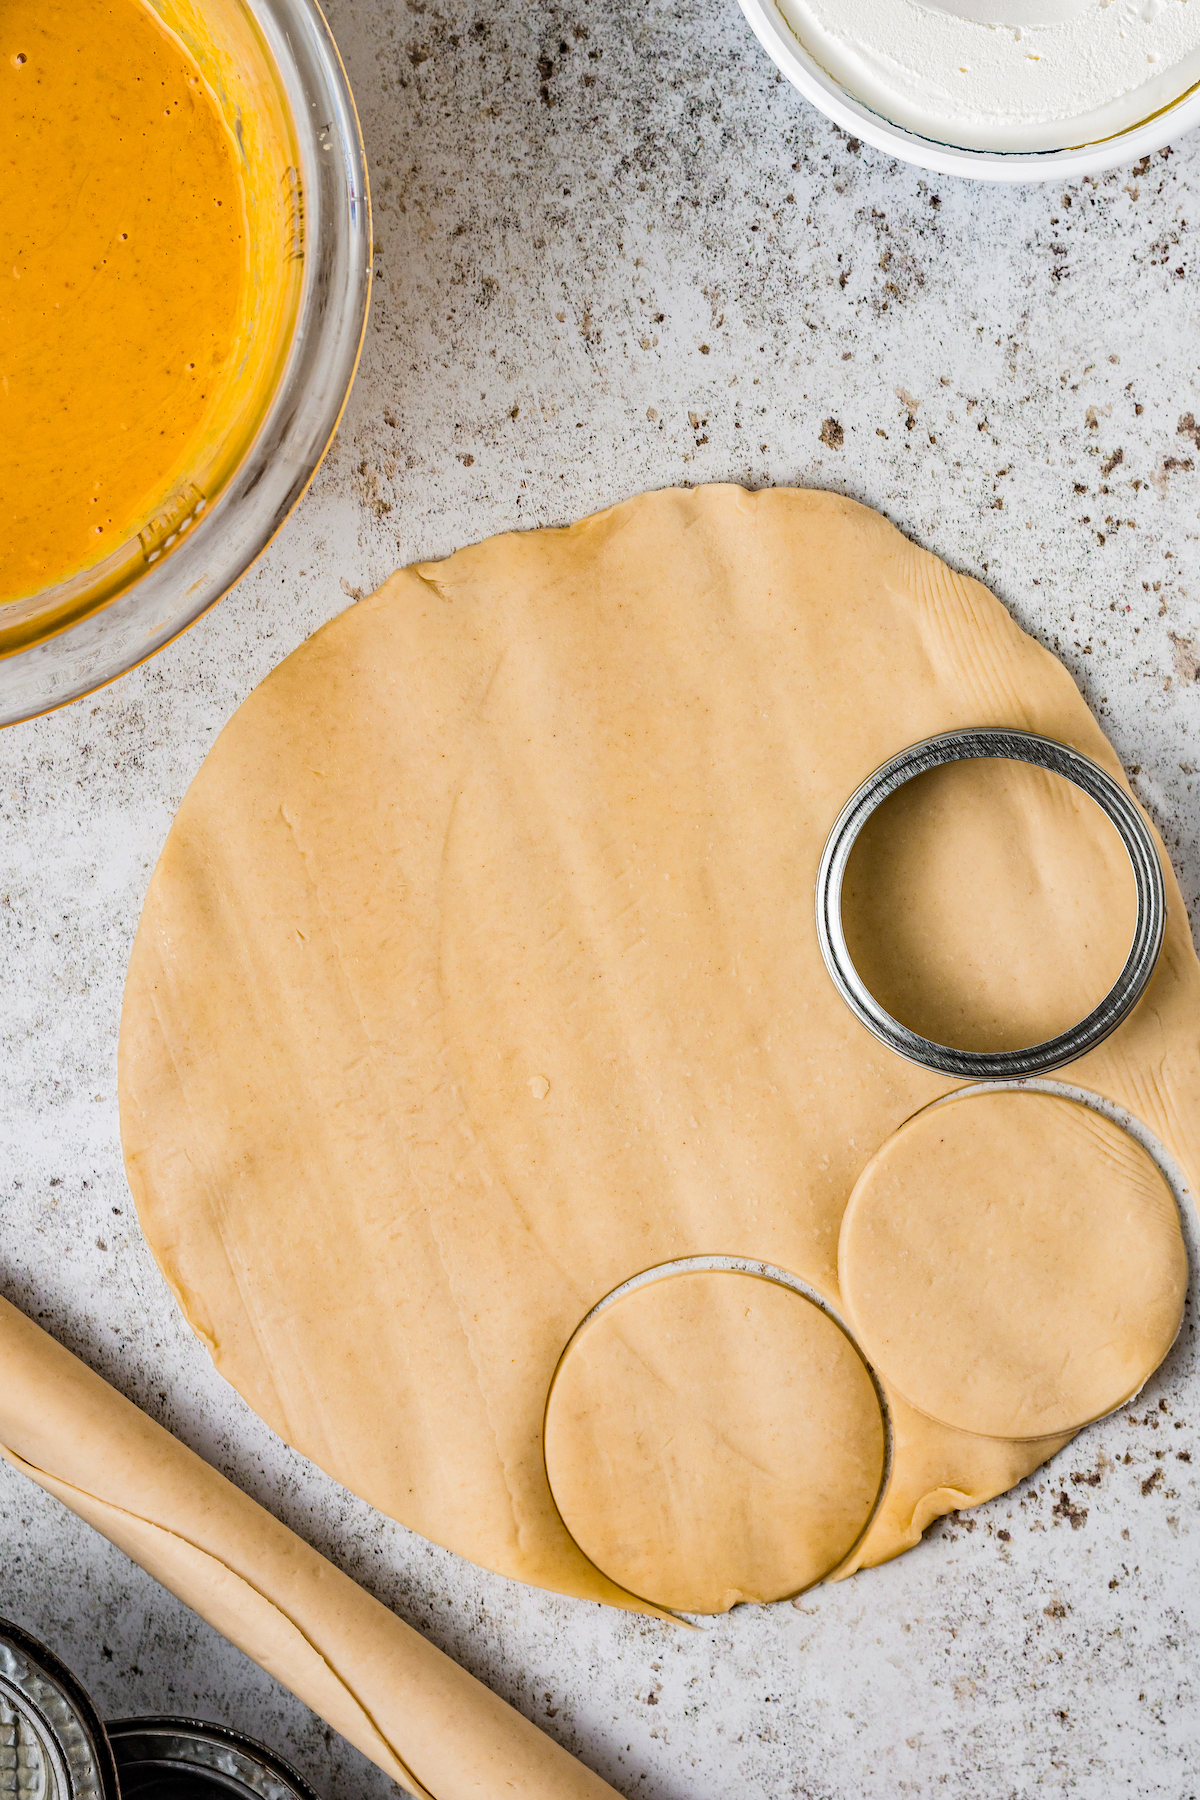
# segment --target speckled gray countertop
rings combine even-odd
[[[313,489],[263,561],[215,611],[160,657],[92,699],[1,735],[0,1288],[134,1398],[614,1783],[644,1800],[867,1800],[1195,1794],[1200,1788],[1200,1399],[1187,1340],[1135,1407],[1090,1430],[1018,1492],[937,1527],[901,1561],[771,1610],[742,1610],[700,1632],[684,1632],[525,1589],[477,1570],[379,1517],[280,1444],[220,1379],[176,1313],[132,1217],[118,1147],[114,1060],[123,972],[148,876],[178,802],[219,727],[259,679],[314,628],[404,563],[510,527],[563,522],[648,487],[713,480],[829,486],[876,506],[921,543],[988,582],[1028,630],[1059,652],[1102,719],[1171,848],[1190,904],[1200,891],[1200,482],[1199,138],[1079,187],[990,188],[928,177],[884,159],[827,125],[775,74],[732,1],[479,1],[459,14],[428,0],[335,0],[331,14],[361,109],[373,175],[378,278],[363,365],[341,434]],[[6,1468],[0,1468],[0,1609],[51,1642],[110,1712],[196,1712],[250,1731],[292,1758],[329,1800],[383,1796],[387,1780],[117,1552]]]

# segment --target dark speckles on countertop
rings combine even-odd
[[[226,1387],[181,1323],[137,1230],[116,1138],[115,1048],[123,970],[151,868],[188,782],[233,708],[298,641],[406,562],[509,528],[566,521],[647,487],[714,480],[830,486],[880,508],[915,539],[986,582],[1069,668],[1104,723],[1172,852],[1190,904],[1200,892],[1200,486],[1200,273],[1190,248],[1200,211],[1200,135],[1106,176],[1068,186],[983,188],[901,167],[828,125],[779,80],[733,3],[484,0],[462,12],[430,0],[328,0],[368,139],[379,254],[362,370],[337,441],[300,509],[240,587],[179,643],[99,696],[0,737],[0,1287],[97,1368],[613,1781],[644,1800],[949,1800],[1184,1796],[1200,1766],[1200,1462],[1190,1324],[1166,1368],[1132,1407],[1090,1429],[1016,1492],[935,1525],[918,1551],[849,1582],[687,1632],[535,1593],[476,1570],[381,1519],[279,1444]],[[0,1607],[46,1637],[93,1687],[105,1712],[194,1711],[255,1732],[293,1758],[329,1800],[383,1800],[386,1779],[80,1523],[0,1466]]]

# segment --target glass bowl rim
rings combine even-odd
[[[115,680],[160,650],[219,601],[264,551],[308,488],[337,430],[355,375],[365,335],[371,286],[372,236],[366,156],[355,103],[340,55],[317,0],[239,0],[259,29],[276,67],[297,142],[304,207],[303,273],[284,366],[262,420],[234,474],[174,545],[105,603],[43,638],[0,657],[0,725],[13,724],[56,709]]]

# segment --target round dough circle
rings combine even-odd
[[[877,1369],[911,1405],[940,1423],[985,1437],[1031,1440],[1077,1429],[1132,1397],[1164,1358],[1179,1328],[1187,1283],[1187,1260],[1175,1200],[1154,1160],[1121,1128],[1078,1102],[1026,1089],[966,1094],[925,1110],[907,1122],[875,1155],[856,1184],[842,1221],[838,1274],[848,1318]]]
[[[635,1269],[662,1268],[726,1248],[832,1293],[840,1222],[866,1152],[946,1091],[946,1080],[880,1050],[829,982],[813,926],[813,887],[822,846],[848,794],[901,747],[968,721],[1030,727],[1119,769],[1069,674],[985,592],[906,540],[881,516],[833,494],[715,486],[645,495],[572,526],[507,534],[398,574],[303,643],[258,686],[218,736],[180,807],[147,894],[125,988],[119,1063],[121,1133],[131,1188],[150,1250],[218,1369],[274,1431],[372,1506],[489,1570],[565,1594],[631,1605],[568,1536],[548,1487],[541,1428],[555,1365],[577,1325]],[[976,816],[956,806],[928,838],[983,872],[965,901],[988,918],[987,956],[954,964],[975,1016],[994,1023],[1033,940],[1055,983],[1025,985],[1016,1030],[1060,1004],[1078,1018],[1103,971],[1093,913],[1042,901],[1079,892],[1075,831],[1051,795],[1005,789]],[[1200,1179],[1200,975],[1179,890],[1168,870],[1168,941],[1146,1000],[1089,1063],[1089,1083],[1142,1115],[1195,1183]],[[1042,1461],[1044,1446],[965,1437],[905,1411],[888,1491],[858,1555],[877,1563],[911,1545],[914,1520],[1003,1491]],[[961,892],[920,891],[950,931]],[[1085,858],[1088,894],[1113,892],[1102,855]],[[915,941],[919,973],[938,934]]]
[[[687,1613],[719,1613],[742,1601],[767,1602],[793,1595],[830,1573],[849,1553],[872,1517],[885,1472],[885,1427],[874,1383],[856,1347],[832,1318],[804,1295],[771,1278],[711,1268],[670,1274],[625,1292],[586,1321],[567,1346],[550,1391],[544,1433],[547,1473],[558,1510],[577,1545],[612,1581],[659,1605]]]

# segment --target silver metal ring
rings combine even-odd
[[[15,1625],[0,1618],[0,1794],[22,1800],[118,1800],[120,1792],[116,1767],[105,1729],[87,1693],[68,1670],[45,1646]]]
[[[1158,853],[1148,826],[1132,799],[1102,767],[1063,743],[1022,730],[970,728],[940,734],[908,747],[869,776],[844,805],[824,847],[817,876],[815,921],[824,962],[842,998],[877,1039],[904,1058],[946,1075],[966,1079],[1005,1079],[1045,1074],[1086,1054],[1116,1030],[1140,998],[1154,970],[1162,946],[1166,917],[1165,885]],[[851,959],[844,934],[841,909],[843,879],[853,846],[871,814],[900,786],[935,767],[970,758],[997,758],[1029,763],[1068,779],[1099,805],[1114,826],[1129,857],[1136,885],[1137,917],[1128,959],[1111,990],[1085,1018],[1068,1030],[1040,1044],[1013,1051],[983,1052],[963,1050],[929,1041],[891,1016],[866,988]]]

